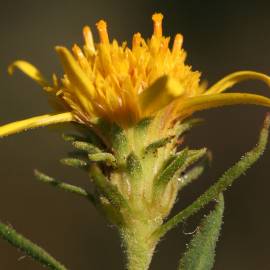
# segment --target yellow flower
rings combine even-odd
[[[234,73],[226,77],[208,89],[200,81],[200,72],[192,71],[191,67],[185,64],[186,53],[182,48],[183,38],[180,33],[175,36],[172,46],[168,45],[171,39],[162,35],[162,14],[154,14],[152,18],[154,27],[153,35],[150,39],[144,40],[139,33],[134,34],[131,49],[126,43],[120,44],[114,39],[111,43],[108,35],[106,22],[102,20],[96,24],[100,39],[100,43],[94,44],[92,33],[88,26],[84,27],[83,32],[85,43],[82,49],[76,43],[72,49],[72,54],[67,48],[58,46],[56,50],[62,63],[65,73],[61,81],[54,75],[51,85],[33,65],[21,60],[15,62],[8,68],[11,75],[16,67],[40,84],[49,95],[54,97],[58,109],[58,113],[45,115],[5,125],[0,128],[0,137],[28,129],[57,123],[74,121],[92,126],[100,117],[126,128],[133,125],[143,118],[154,115],[162,111],[166,112],[168,124],[177,119],[182,119],[197,111],[225,105],[242,104],[255,104],[270,107],[270,99],[259,95],[243,93],[222,93],[226,90],[242,80],[251,79],[261,80],[270,85],[270,76],[251,71],[242,71]]]

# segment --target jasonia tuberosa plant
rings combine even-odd
[[[200,176],[209,161],[209,152],[206,148],[192,149],[183,146],[183,134],[201,122],[200,119],[190,118],[195,112],[216,107],[239,104],[252,104],[269,107],[270,99],[259,95],[243,93],[224,93],[224,91],[241,81],[248,79],[258,79],[269,85],[270,79],[267,75],[252,71],[241,71],[230,74],[209,88],[205,84],[200,82],[200,73],[185,64],[186,53],[182,48],[183,38],[181,34],[176,34],[172,47],[169,46],[170,38],[162,36],[162,14],[153,14],[154,33],[150,39],[144,40],[138,32],[133,37],[131,49],[124,43],[120,46],[116,40],[110,41],[105,20],[99,21],[97,27],[101,42],[95,44],[89,27],[84,27],[83,32],[85,43],[82,50],[78,45],[74,45],[71,52],[65,47],[57,46],[56,50],[64,67],[65,74],[60,81],[54,73],[51,84],[36,67],[22,60],[15,61],[9,68],[11,75],[17,67],[44,88],[56,112],[4,125],[0,129],[0,136],[2,137],[32,128],[68,122],[73,133],[63,135],[64,140],[71,143],[76,150],[72,156],[61,160],[63,164],[83,169],[88,174],[94,189],[92,193],[80,187],[59,181],[37,170],[35,174],[38,180],[87,199],[117,228],[121,236],[127,259],[126,266],[127,270],[145,270],[149,268],[156,247],[161,238],[170,230],[197,212],[211,201],[215,201],[215,207],[202,221],[179,262],[179,270],[211,270],[214,264],[215,249],[222,223],[224,205],[223,192],[260,157],[266,146],[270,121],[270,115],[266,116],[257,146],[245,155],[206,191],[187,207],[173,217],[169,216],[181,190]],[[45,251],[7,225],[0,223],[0,236],[46,267],[52,269],[68,269]]]

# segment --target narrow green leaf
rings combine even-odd
[[[94,129],[88,127],[87,125],[80,124],[78,125],[80,126],[76,125],[76,130],[79,130],[81,134],[83,134],[84,137],[85,135],[85,139],[81,141],[85,141],[93,143],[95,145],[100,148],[104,147],[104,143],[103,138],[102,138],[98,135],[97,134],[94,130]]]
[[[72,144],[74,147],[78,149],[86,152],[92,154],[98,153],[102,152],[99,148],[92,144],[87,142],[78,141],[74,141]]]
[[[91,178],[94,182],[99,192],[103,195],[115,206],[119,208],[122,207],[128,207],[127,201],[125,199],[119,191],[118,191],[117,187],[112,184],[111,183],[96,164],[91,164],[90,167],[89,173]]]
[[[188,155],[188,148],[186,148],[180,152],[174,159],[161,173],[157,179],[155,184],[158,188],[162,186],[165,186],[172,178],[181,167],[182,167],[186,160]]]
[[[100,138],[95,134],[88,128],[86,128],[82,125],[76,123],[75,125],[77,130],[81,130],[80,131],[83,135],[83,136],[75,134],[62,134],[62,137],[64,141],[69,142],[73,142],[77,141],[93,143],[96,146],[101,147],[103,144]]]
[[[198,211],[212,200],[218,196],[218,194],[226,190],[232,183],[249,169],[259,158],[263,153],[265,149],[267,143],[269,130],[270,120],[270,114],[267,114],[264,123],[263,128],[260,134],[258,143],[256,147],[249,152],[248,152],[233,166],[224,173],[218,181],[214,184],[190,205],[169,220],[153,233],[152,237],[155,239],[158,239],[166,234],[170,230],[175,227],[179,224]]]
[[[179,265],[179,270],[211,270],[214,264],[215,252],[216,244],[218,240],[222,224],[224,208],[224,199],[221,193],[217,201],[215,209],[205,216],[200,224],[196,233],[193,237],[184,255],[181,259]]]
[[[63,158],[65,159],[61,159],[60,162],[65,165],[77,168],[86,168],[88,165],[89,164],[85,161],[80,159],[74,158]]]
[[[202,174],[204,170],[204,166],[202,165],[198,165],[196,166],[180,177],[179,176],[178,182],[179,180],[179,189],[181,189],[186,186],[194,180],[198,179],[201,174]]]
[[[62,134],[62,137],[64,141],[68,142],[81,141],[85,141],[85,138],[81,136],[73,134]]]
[[[188,152],[188,156],[184,165],[183,166],[182,170],[185,170],[190,166],[199,160],[203,157],[204,157],[207,152],[207,149],[205,148],[201,148],[203,149],[195,150],[189,150]]]
[[[12,245],[17,248],[30,257],[45,267],[52,270],[68,270],[62,264],[55,259],[43,249],[15,231],[14,229],[9,226],[2,223],[0,223],[0,237],[7,241]]]
[[[189,120],[186,120],[184,123],[180,123],[179,127],[177,131],[177,136],[181,136],[184,133],[188,131],[195,126],[202,124],[204,121],[203,119],[199,118],[193,118]]]
[[[208,151],[208,154],[202,161],[191,169],[189,170],[178,179],[179,183],[179,189],[181,189],[195,180],[197,180],[202,173],[204,172],[205,168],[205,167],[209,166],[209,164],[211,161],[211,156]]]
[[[173,136],[168,136],[170,137],[163,138],[152,143],[146,147],[144,151],[145,153],[146,154],[156,152],[159,148],[163,147],[170,142],[171,142],[171,140],[175,137]]]
[[[92,202],[95,203],[95,199],[92,194],[88,193],[87,191],[80,187],[55,180],[55,179],[37,170],[34,170],[34,174],[39,181],[50,185],[56,187],[65,191],[79,195],[86,198]]]
[[[115,165],[116,161],[115,156],[110,153],[96,153],[94,154],[89,154],[88,157],[90,161],[97,162],[104,162],[108,165]]]

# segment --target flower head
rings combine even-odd
[[[230,74],[207,90],[205,85],[200,83],[200,72],[192,71],[191,67],[185,64],[186,52],[182,49],[183,37],[180,33],[176,35],[171,46],[169,37],[164,37],[162,31],[162,14],[157,13],[152,16],[153,22],[153,35],[149,40],[142,39],[140,32],[133,35],[131,48],[128,47],[126,42],[120,44],[115,40],[110,41],[106,22],[102,20],[96,24],[99,35],[100,43],[94,43],[92,32],[88,26],[83,28],[83,34],[85,43],[82,49],[75,44],[71,52],[65,47],[57,46],[56,50],[62,63],[65,73],[60,81],[54,74],[51,85],[33,65],[21,60],[15,62],[8,68],[11,75],[16,67],[40,84],[54,99],[56,103],[60,105],[60,114],[47,115],[6,125],[0,128],[0,136],[6,135],[30,128],[62,122],[74,121],[88,125],[93,125],[97,119],[101,118],[127,128],[142,119],[156,114],[160,112],[166,112],[168,125],[178,119],[183,119],[196,111],[219,106],[248,103],[270,107],[270,99],[259,95],[236,93],[222,93],[227,89],[242,80],[251,79],[259,79],[270,85],[270,78],[263,74],[250,71],[242,71]]]

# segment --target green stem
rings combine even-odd
[[[15,247],[19,249],[27,255],[44,266],[50,269],[55,270],[67,270],[65,267],[56,260],[53,257],[40,247],[30,241],[23,236],[19,234],[13,229],[6,225],[2,223],[0,223],[0,237],[1,237]]]
[[[156,243],[149,243],[149,242],[145,240],[148,239],[150,235],[151,234],[147,233],[142,227],[140,229],[130,230],[131,229],[122,230],[121,232],[123,239],[124,244],[126,251],[127,260],[127,264],[126,269],[129,270],[145,270],[149,269],[153,254],[155,249]]]

